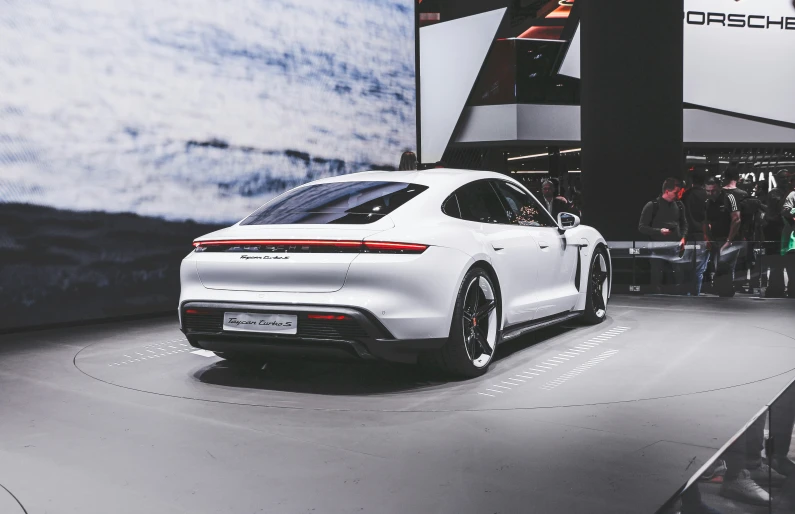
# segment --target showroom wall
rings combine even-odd
[[[0,20],[0,329],[177,309],[179,264],[196,236],[234,222],[282,191],[320,177],[396,166],[401,152],[415,145],[413,11],[412,0],[243,0],[231,3],[212,0],[13,0],[4,2]]]

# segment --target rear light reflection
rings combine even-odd
[[[375,242],[365,241],[364,244],[365,249],[375,251],[382,251],[386,252],[390,251],[399,252],[414,252],[421,253],[427,249],[428,245],[402,243],[380,242]]]
[[[212,314],[212,311],[193,309],[188,309],[184,312],[187,314],[196,315],[201,315]]]
[[[279,252],[288,253],[378,253],[411,254],[423,253],[429,246],[421,244],[373,241],[344,241],[322,240],[223,240],[219,241],[193,241],[196,252],[253,252],[274,253]]]
[[[344,315],[335,315],[313,314],[309,314],[308,317],[309,319],[326,320],[344,320],[348,317]]]

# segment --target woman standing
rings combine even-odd
[[[402,154],[400,161],[399,167],[399,171],[417,170],[417,158],[415,152],[407,151]]]

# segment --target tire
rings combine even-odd
[[[583,321],[587,324],[593,325],[601,323],[606,319],[610,277],[610,271],[606,254],[604,248],[598,247],[593,253],[588,273],[587,290],[585,309],[583,315]]]
[[[495,353],[500,331],[500,303],[494,281],[484,269],[475,267],[467,273],[458,291],[448,340],[444,347],[438,352],[434,359],[439,367],[447,374],[463,378],[474,378],[486,373]]]

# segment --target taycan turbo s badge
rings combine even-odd
[[[240,259],[243,260],[287,260],[291,258],[288,256],[257,256],[241,255]]]
[[[233,312],[224,312],[223,331],[271,333],[269,334],[284,334],[293,335],[297,334],[297,328],[298,322],[297,315],[283,314],[249,313]]]

